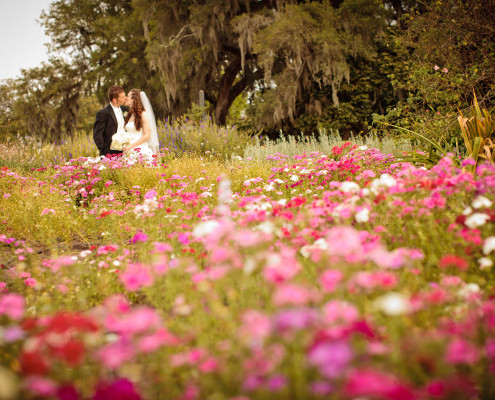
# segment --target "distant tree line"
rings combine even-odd
[[[209,112],[218,124],[235,123],[240,126],[266,132],[309,133],[324,129],[357,134],[367,131],[373,117],[378,115],[393,119],[405,119],[429,112],[442,113],[469,106],[474,93],[487,105],[493,105],[495,85],[495,2],[478,0],[325,0],[319,1],[264,0],[54,0],[39,18],[50,40],[50,60],[37,68],[23,70],[19,78],[2,82],[0,86],[0,135],[25,134],[57,142],[79,130],[90,131],[96,110],[107,102],[106,93],[110,85],[119,84],[128,89],[139,87],[148,93],[159,119],[172,118],[188,113],[197,101],[199,90],[204,90]]]

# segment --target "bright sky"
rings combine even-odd
[[[42,11],[47,9],[52,0],[0,0],[0,80],[11,78],[16,78],[20,73],[21,68],[25,69],[40,66],[42,62],[48,60],[47,50],[43,43],[49,42],[49,38],[44,35],[44,30],[37,21]]]

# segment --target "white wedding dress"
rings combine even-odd
[[[137,157],[138,155],[142,155],[148,159],[152,159],[153,153],[151,146],[151,139],[144,143],[143,143],[135,148],[134,147],[130,153],[131,157]],[[124,126],[130,141],[129,144],[131,144],[137,141],[142,137],[143,133],[142,129],[138,131],[135,126],[134,121],[130,121]]]

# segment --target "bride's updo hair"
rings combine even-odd
[[[132,104],[129,112],[126,117],[125,121],[126,125],[132,115],[136,116],[134,120],[135,128],[139,131],[142,127],[142,112],[144,111],[144,107],[142,103],[139,89],[132,89],[129,94],[132,100]]]

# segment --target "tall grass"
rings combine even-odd
[[[206,155],[212,155],[224,160],[229,158],[234,155],[242,156],[245,147],[254,142],[253,139],[248,132],[237,130],[235,126],[219,126],[215,124],[210,116],[207,116],[200,121],[196,122],[184,118],[180,118],[171,122],[167,121],[159,123],[158,130],[160,141],[160,147],[178,156],[185,154]]]
[[[255,143],[246,147],[244,151],[244,157],[256,160],[265,160],[267,156],[275,154],[282,154],[288,156],[292,156],[305,153],[320,152],[326,155],[331,155],[333,146],[340,146],[346,141],[342,139],[338,131],[331,131],[329,135],[323,130],[317,138],[315,134],[297,139],[293,136],[285,137],[282,132],[277,140],[271,141],[261,141],[255,137]],[[412,151],[412,147],[410,141],[405,139],[394,139],[389,137],[383,138],[379,138],[375,135],[352,137],[349,141],[358,146],[365,146],[368,148],[377,148],[384,154],[392,154],[396,156],[402,155],[403,151]]]
[[[281,132],[279,139],[272,141],[260,141],[258,137],[252,137],[246,132],[238,130],[234,127],[221,127],[214,124],[209,116],[197,123],[183,119],[172,121],[159,122],[158,131],[161,152],[174,158],[186,155],[205,156],[222,160],[228,160],[236,156],[247,158],[257,161],[265,161],[267,156],[280,153],[289,156],[306,153],[317,152],[330,155],[334,146],[341,146],[344,142],[338,132],[321,132],[318,137],[314,135],[298,139],[291,136],[285,138]],[[63,164],[74,158],[83,157],[98,157],[98,151],[94,143],[91,133],[79,131],[72,136],[58,143],[50,143],[42,142],[34,137],[23,137],[19,135],[9,139],[0,146],[0,165],[18,169],[29,169],[51,164]],[[389,138],[381,139],[373,135],[363,137],[353,137],[350,141],[356,145],[379,149],[383,153],[388,154],[401,155],[403,151],[411,151],[412,147],[409,141]]]

